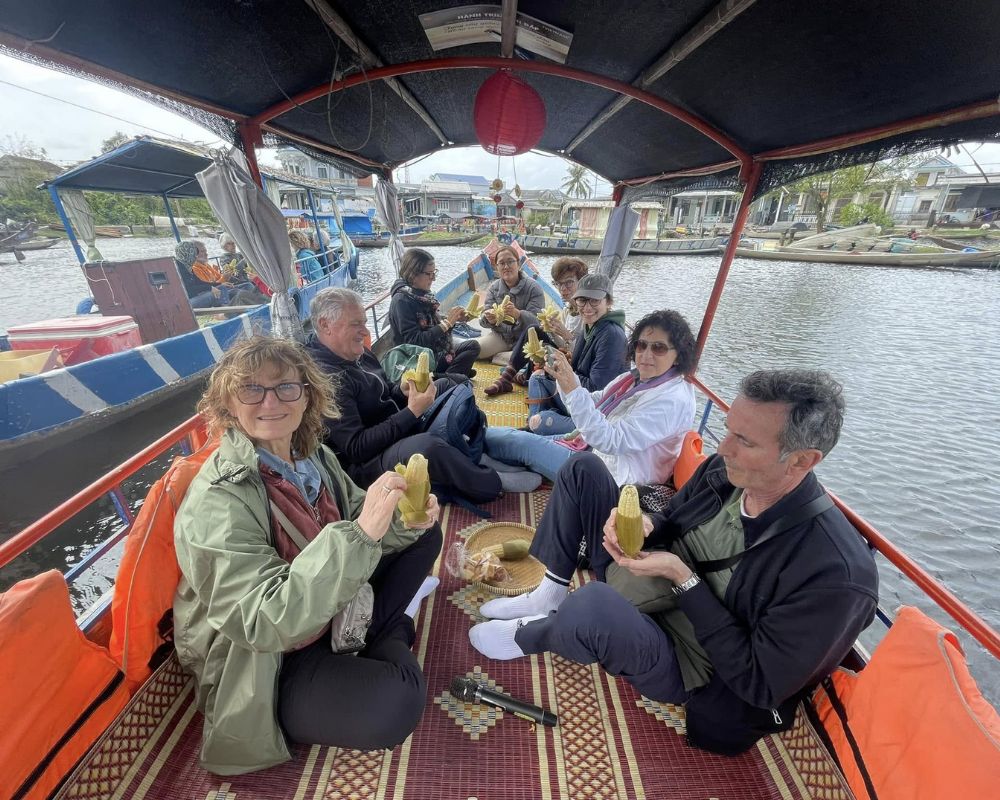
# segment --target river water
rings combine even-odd
[[[731,399],[740,377],[755,368],[816,366],[831,371],[844,385],[849,410],[841,442],[817,471],[823,482],[992,625],[1000,630],[1000,468],[996,465],[1000,444],[1000,351],[1000,271],[921,269],[735,260],[700,370],[701,379],[723,396]],[[681,310],[696,331],[719,263],[715,257],[632,257],[616,286],[616,301],[632,322],[657,307]],[[24,264],[0,263],[0,327],[69,314],[88,289],[67,243],[48,251],[28,253]],[[36,550],[1,577],[6,581],[40,567],[60,567],[86,550],[118,524],[109,505],[78,517],[68,530],[60,531],[56,552]],[[4,538],[66,495],[72,483],[86,483],[83,475],[51,475],[20,494],[16,511],[7,494],[0,518],[0,537]],[[109,467],[187,415],[193,396],[161,419],[115,433],[104,459]],[[882,606],[891,611],[903,604],[916,604],[947,625],[949,621],[882,557]],[[961,638],[979,683],[995,705],[1000,701],[1000,665],[967,635]],[[358,290],[370,299],[389,287],[391,279],[384,250],[362,250]],[[108,259],[165,255],[173,244],[168,240],[99,240],[99,245]],[[477,251],[465,247],[435,248],[440,284],[463,269]],[[82,604],[109,588],[115,554],[111,553],[95,576],[89,576],[74,590],[75,599]],[[156,469],[127,486],[129,502],[137,506]],[[555,257],[541,256],[534,259],[545,274]],[[218,247],[208,239],[211,254]]]

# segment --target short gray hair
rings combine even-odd
[[[747,375],[740,384],[739,393],[749,400],[760,403],[782,403],[789,406],[785,425],[778,438],[783,459],[794,450],[817,449],[825,456],[831,451],[838,441],[844,418],[845,404],[842,393],[842,385],[827,372],[816,370],[786,369],[782,370],[761,370]]]
[[[324,289],[318,292],[311,302],[310,307],[310,316],[312,320],[325,319],[330,322],[336,322],[347,308],[356,306],[363,308],[364,304],[362,296],[351,289],[336,287]]]

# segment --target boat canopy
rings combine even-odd
[[[512,70],[539,92],[548,114],[539,149],[568,157],[615,183],[626,201],[670,194],[685,188],[739,188],[758,164],[755,195],[804,175],[970,139],[991,141],[1000,133],[996,78],[1000,74],[999,21],[993,0],[916,4],[903,0],[816,0],[804,7],[781,0],[692,0],[622,4],[616,0],[506,0],[480,40],[433,48],[427,30],[462,18],[456,4],[409,0],[390,3],[355,3],[209,0],[184,4],[183,13],[162,0],[105,0],[99,10],[77,0],[0,0],[0,52],[76,74],[85,74],[183,113],[243,148],[290,143],[356,174],[382,173],[437,149],[476,144],[473,102],[481,83],[498,68]]]

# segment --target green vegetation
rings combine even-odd
[[[563,183],[560,188],[568,195],[573,197],[585,199],[592,194],[592,188],[590,184],[590,172],[584,167],[580,165],[570,165]]]
[[[862,205],[851,203],[842,208],[838,221],[846,227],[869,223],[880,226],[887,233],[895,224],[892,216],[877,203],[867,203]]]

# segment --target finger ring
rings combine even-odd
[[[385,494],[387,494],[391,493],[392,489],[391,488],[387,486],[383,486],[383,490]]]

